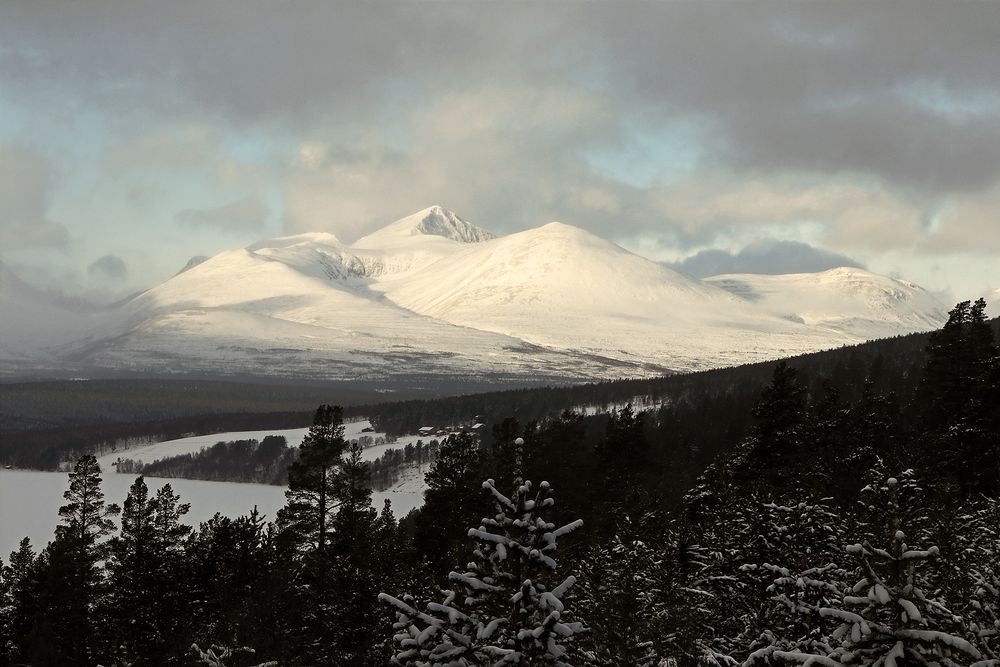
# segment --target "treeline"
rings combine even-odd
[[[619,406],[640,397],[647,403],[663,401],[695,405],[719,396],[727,396],[734,410],[748,414],[758,391],[769,382],[773,361],[655,378],[606,381],[580,385],[517,389],[443,398],[348,406],[345,414],[369,417],[378,430],[394,435],[414,432],[423,425],[462,423],[479,414],[487,423],[495,423],[506,417],[514,417],[524,422],[558,415],[562,410],[576,406]],[[801,380],[813,392],[818,392],[824,380],[845,387],[851,399],[859,378],[870,376],[878,390],[885,391],[891,389],[906,402],[920,381],[923,353],[930,334],[919,333],[874,341],[795,357],[787,360],[799,370]],[[1000,318],[991,322],[995,331],[1000,332]]]
[[[380,402],[389,390],[401,399],[430,395],[437,396],[490,389],[491,383],[479,380],[402,378],[386,388],[385,383],[358,381],[306,382],[273,378],[245,381],[172,377],[156,379],[135,379],[129,378],[22,382],[7,382],[0,384],[4,399],[0,405],[0,430],[7,433],[98,423],[151,423],[204,414],[267,413],[300,412],[311,414],[317,404],[326,401],[346,405]]]
[[[0,626],[8,663],[40,665],[528,665],[727,667],[765,665],[997,667],[1000,655],[1000,353],[980,302],[957,305],[945,327],[926,338],[924,351],[914,359],[918,380],[888,371],[891,347],[850,375],[809,378],[793,364],[777,363],[743,415],[721,393],[709,407],[685,408],[680,400],[645,414],[626,409],[590,418],[568,412],[536,421],[500,419],[482,443],[464,434],[444,440],[428,473],[424,506],[401,520],[370,507],[370,468],[344,440],[339,409],[322,406],[289,474],[288,502],[272,525],[255,516],[235,520],[219,517],[192,532],[180,523],[184,507],[168,488],[149,500],[140,478],[132,488],[115,535],[93,458],[82,459],[72,476],[59,534],[40,554],[25,543],[3,569]],[[737,422],[730,441],[701,447],[698,432],[730,418]]]
[[[287,468],[297,457],[297,449],[289,447],[285,437],[270,435],[259,441],[255,439],[219,442],[198,452],[175,455],[147,463],[130,459],[121,459],[116,464],[117,472],[155,477],[176,478],[283,485],[287,484]]]
[[[421,470],[435,459],[439,446],[439,440],[435,439],[425,444],[421,439],[414,443],[409,443],[403,448],[391,448],[384,451],[379,458],[369,463],[369,473],[373,490],[382,491],[390,488],[398,482],[405,471],[409,470],[422,475]]]
[[[98,424],[86,424],[60,428],[4,434],[0,442],[0,463],[22,468],[54,470],[64,461],[73,461],[85,454],[101,455],[127,451],[129,443],[141,442],[146,443],[228,431],[275,430],[301,428],[308,425],[311,412],[286,412],[282,413],[248,414],[244,413],[198,415],[153,422]]]

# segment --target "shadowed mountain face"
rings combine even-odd
[[[30,344],[33,300],[9,280],[19,294],[3,300],[4,329],[21,322],[16,354],[4,348],[3,359],[7,373],[29,374],[37,369],[113,369],[151,372],[265,375],[334,379],[477,375],[498,378],[593,378],[649,375],[756,361],[939,326],[945,316],[942,305],[920,287],[855,268],[840,268],[816,274],[718,276],[699,281],[572,226],[557,222],[500,238],[435,205],[347,245],[331,234],[315,233],[272,239],[192,263],[170,279],[109,310],[76,318],[75,327],[46,326],[64,333]]]

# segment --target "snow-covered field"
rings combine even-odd
[[[64,503],[62,495],[68,487],[67,473],[9,470],[0,469],[0,555],[6,563],[9,554],[24,536],[30,537],[36,549],[43,547],[52,537],[58,521],[58,509]],[[216,512],[233,517],[250,512],[254,506],[270,520],[274,519],[278,510],[284,503],[284,487],[267,485],[172,479],[146,478],[151,492],[169,482],[183,501],[192,504],[185,523],[195,526],[213,516]],[[379,510],[388,497],[398,518],[423,503],[422,493],[410,484],[407,491],[398,487],[388,491],[373,493],[373,505]],[[105,471],[103,485],[106,500],[121,505],[135,476]]]
[[[51,539],[58,520],[58,509],[63,503],[62,495],[68,486],[67,473],[11,470],[0,470],[0,557],[6,558],[23,536],[28,535],[36,547],[40,548]],[[250,512],[255,506],[272,521],[283,504],[285,487],[281,486],[146,477],[151,492],[169,483],[191,507],[186,523],[195,526],[212,517],[216,512],[233,517]],[[120,456],[150,463],[158,459],[185,453],[194,453],[221,441],[261,439],[269,435],[285,436],[290,446],[299,446],[308,428],[229,432],[171,440],[112,453],[98,458],[103,474],[103,487],[107,502],[122,504],[136,475],[117,473],[112,465]],[[398,519],[422,504],[424,485],[421,471],[409,470],[391,489],[373,493],[373,504],[378,510],[388,498]],[[369,447],[364,450],[364,460],[377,460],[387,449],[399,449],[419,440],[420,436],[403,436],[392,443]],[[382,433],[362,432],[371,425],[366,419],[345,424],[345,437],[349,440],[362,436],[385,437]]]
[[[259,441],[268,435],[284,436],[291,447],[297,447],[308,432],[307,428],[228,432],[204,435],[165,441],[149,445],[141,446],[106,454],[97,459],[103,471],[108,474],[116,472],[112,465],[120,458],[139,460],[148,464],[160,459],[183,454],[196,453],[219,442],[255,439]],[[411,443],[416,443],[421,437],[416,435],[399,437],[395,442],[369,447],[364,450],[363,458],[368,461],[376,461],[387,449],[400,449]],[[349,441],[365,436],[370,436],[374,439],[386,437],[384,433],[363,431],[372,426],[367,419],[346,423],[344,437]]]

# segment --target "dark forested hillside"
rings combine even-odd
[[[842,363],[799,367],[797,360],[772,364],[745,407],[734,386],[702,402],[676,399],[656,410],[638,412],[629,407],[589,418],[572,412],[528,422],[512,417],[495,420],[488,439],[461,433],[441,443],[428,473],[424,506],[403,518],[371,506],[371,471],[358,446],[344,441],[343,409],[323,404],[288,474],[287,503],[272,525],[257,516],[217,517],[193,530],[182,523],[187,507],[168,485],[151,498],[140,476],[120,508],[104,500],[97,461],[85,455],[71,474],[56,539],[39,552],[25,540],[0,571],[0,664],[61,665],[434,665],[768,667],[801,665],[887,667],[998,667],[1000,656],[1000,349],[980,303],[964,303],[909,356],[840,351]]]
[[[667,403],[677,418],[700,436],[698,465],[710,459],[720,445],[746,433],[750,410],[759,390],[769,381],[775,361],[653,379],[608,381],[569,387],[540,387],[386,403],[370,403],[372,392],[356,394],[353,389],[211,382],[151,380],[133,381],[111,380],[0,385],[0,463],[29,468],[50,469],[85,452],[103,451],[131,439],[154,440],[217,432],[306,426],[314,404],[333,401],[345,404],[345,415],[371,418],[378,428],[394,435],[416,432],[421,426],[467,424],[477,417],[490,425],[512,416],[523,423],[557,415],[563,410],[587,406],[621,406],[638,398],[649,403]],[[825,381],[844,387],[845,398],[854,398],[866,376],[878,391],[892,390],[905,404],[920,380],[928,334],[914,334],[792,358],[801,380],[815,394]],[[298,409],[278,413],[274,409],[292,406]],[[1000,320],[992,321],[993,330],[1000,331]],[[467,385],[481,389],[484,385],[471,382]]]
[[[443,398],[354,405],[346,407],[346,414],[367,417],[391,435],[414,432],[426,423],[443,424],[463,423],[477,415],[494,421],[509,416],[528,421],[554,415],[573,407],[623,405],[637,398],[694,403],[706,398],[730,395],[740,406],[752,404],[753,397],[769,380],[775,361],[648,379],[627,379],[570,386],[516,389]],[[799,369],[801,380],[814,392],[825,380],[854,387],[859,379],[870,376],[879,390],[891,388],[904,399],[914,391],[920,378],[924,350],[930,334],[920,333],[886,339],[790,358],[789,362]],[[991,326],[1000,333],[1000,319],[994,319]]]

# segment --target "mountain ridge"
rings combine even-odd
[[[267,239],[202,260],[106,313],[86,334],[41,352],[52,358],[100,368],[166,370],[336,378],[429,375],[545,376],[585,379],[650,375],[723,366],[834,347],[876,337],[934,328],[943,321],[944,308],[919,286],[857,269],[835,269],[821,274],[743,275],[694,279],[573,225],[557,222],[499,237],[437,205],[397,220],[349,245],[330,233],[316,232]]]

